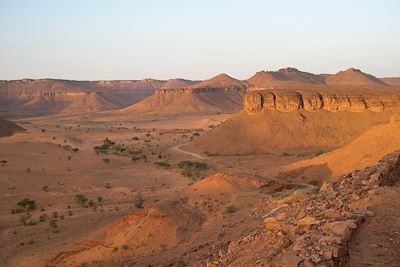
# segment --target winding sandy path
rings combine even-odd
[[[199,159],[203,159],[202,160],[206,159],[206,157],[204,157],[198,154],[191,152],[183,150],[179,147],[189,144],[190,143],[183,143],[185,144],[180,144],[173,147],[172,146],[172,150],[176,151],[180,153],[187,154]]]

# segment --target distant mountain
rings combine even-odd
[[[163,83],[163,85],[159,88],[164,89],[172,89],[188,87],[189,86],[199,82],[200,81],[194,81],[182,79],[170,79]]]
[[[258,72],[253,76],[246,81],[255,86],[262,87],[266,87],[280,85],[287,85],[310,84],[324,84],[324,77],[314,74],[306,72],[299,71],[298,69],[289,67],[287,68],[281,69],[277,71],[262,71]]]
[[[51,79],[41,79],[37,80],[27,79],[22,80],[6,81],[0,81],[0,115],[42,115],[64,113],[82,113],[100,111],[125,107],[137,102],[153,94],[155,90],[161,87],[166,82],[157,80],[149,79],[134,81],[126,80],[104,81],[78,81]]]
[[[380,86],[386,86],[385,82],[372,75],[364,73],[358,69],[351,68],[344,71],[341,71],[333,75],[327,77],[325,81],[326,84],[331,85],[357,85]]]
[[[221,74],[209,79],[186,87],[173,89],[162,89],[156,90],[155,94],[131,106],[121,110],[121,113],[132,114],[151,114],[164,115],[201,113],[205,114],[226,113],[233,113],[239,111],[242,107],[243,99],[246,89],[246,83],[233,78],[225,74]]]
[[[194,89],[203,88],[237,88],[244,89],[249,85],[245,82],[235,79],[224,73],[222,73],[212,78],[195,84],[189,87],[190,88]]]
[[[382,81],[391,86],[393,86],[400,87],[400,77],[384,77],[386,78],[381,78]]]

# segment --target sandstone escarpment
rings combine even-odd
[[[400,94],[378,95],[338,95],[326,93],[319,93],[315,92],[311,93],[305,93],[284,91],[254,90],[246,93],[244,100],[244,110],[248,113],[256,113],[265,110],[274,110],[284,112],[288,112],[300,110],[313,111],[324,110],[333,112],[336,111],[343,111],[358,112],[367,110],[377,112],[388,110],[392,110],[400,106]]]
[[[243,93],[246,91],[245,88],[241,87],[229,86],[230,87],[217,88],[217,87],[197,88],[186,88],[166,89],[159,89],[155,91],[156,96],[157,95],[176,94],[196,94],[205,93],[222,92]]]

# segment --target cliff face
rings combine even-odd
[[[265,110],[274,110],[284,112],[288,112],[300,110],[313,111],[324,110],[333,112],[336,111],[343,111],[358,112],[367,110],[377,112],[393,109],[400,106],[400,94],[381,95],[377,96],[373,95],[339,95],[324,93],[307,93],[280,91],[258,90],[254,91],[251,91],[246,94],[244,100],[244,110],[248,113],[256,113]]]
[[[198,88],[186,88],[166,89],[159,89],[155,91],[155,95],[180,94],[180,95],[185,94],[198,94],[205,93],[224,92],[241,93],[245,93],[246,89],[241,87],[229,86],[228,87],[216,88],[218,87]]]

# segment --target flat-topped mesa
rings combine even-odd
[[[185,88],[164,89],[159,89],[155,91],[156,96],[157,95],[176,94],[192,94],[210,92],[232,92],[245,93],[246,89],[242,87],[231,86],[228,86],[224,87],[215,87],[195,88],[189,88],[191,87]]]
[[[321,93],[314,92],[306,93],[282,91],[260,90],[248,91],[244,98],[244,110],[248,113],[256,113],[265,110],[274,110],[284,112],[290,112],[299,110],[314,111],[324,110],[333,112],[338,111],[342,111],[359,112],[367,110],[375,112],[380,112],[386,110],[392,110],[396,108],[400,108],[400,94],[380,95],[352,95]]]

